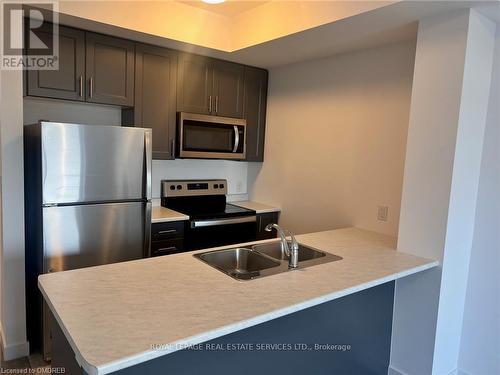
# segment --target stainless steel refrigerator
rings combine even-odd
[[[37,287],[37,278],[40,274],[137,259],[148,256],[150,249],[151,211],[151,130],[131,127],[84,125],[48,122],[25,126],[25,204],[27,328],[31,352],[41,350],[46,358],[50,358],[50,313],[43,306],[41,295]]]

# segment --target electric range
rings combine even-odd
[[[182,213],[191,217],[186,223],[184,242],[184,247],[187,251],[252,241],[256,241],[256,211],[227,203],[227,181],[223,179],[211,179],[207,180],[161,180],[161,202],[163,206]]]

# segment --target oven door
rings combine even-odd
[[[256,241],[256,216],[245,216],[241,217],[235,217],[223,219],[201,220],[191,220],[185,234],[185,246],[186,250],[196,250],[233,244]]]
[[[223,159],[245,159],[246,155],[246,120],[232,118],[185,113],[180,113],[179,118],[179,157],[184,158],[200,158]]]

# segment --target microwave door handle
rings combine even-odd
[[[238,149],[239,145],[239,141],[240,141],[239,135],[238,126],[235,125],[234,128],[234,133],[235,137],[234,142],[233,153],[236,153]]]

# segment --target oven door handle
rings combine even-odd
[[[236,153],[238,149],[240,140],[239,135],[239,133],[238,126],[234,125],[234,132],[235,138],[234,142],[233,153]]]
[[[247,223],[256,222],[256,216],[248,216],[244,217],[234,218],[223,219],[207,220],[191,221],[191,228],[209,227],[213,226],[230,225],[234,224]]]

